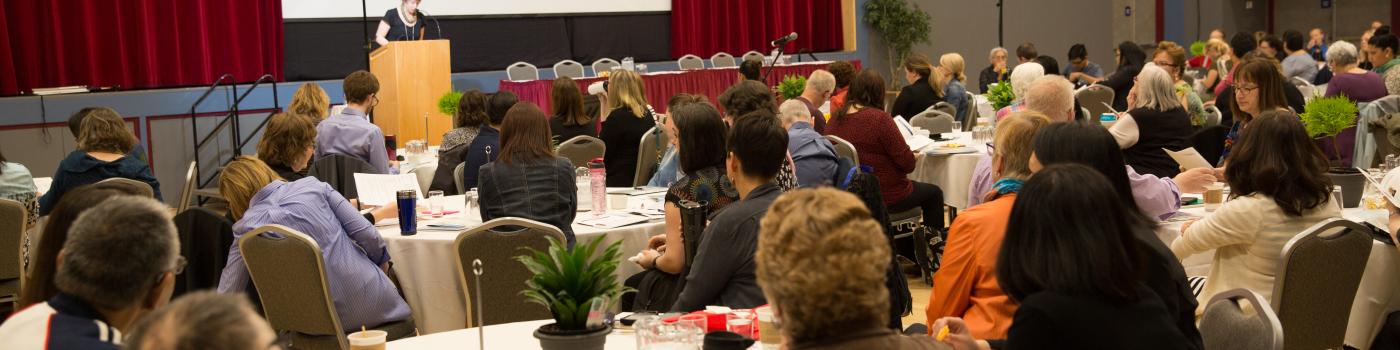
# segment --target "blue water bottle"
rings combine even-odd
[[[416,202],[417,196],[416,191],[410,190],[402,190],[396,192],[397,202],[398,208],[399,224],[401,235],[408,236],[415,235],[417,230],[416,215]]]

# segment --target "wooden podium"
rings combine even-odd
[[[449,40],[425,40],[420,41],[395,41],[372,52],[370,56],[371,71],[380,82],[379,103],[374,110],[374,124],[378,125],[386,135],[395,135],[397,144],[402,148],[409,140],[426,139],[430,145],[440,144],[442,135],[452,127],[452,116],[440,113],[437,109],[439,97],[452,90]]]

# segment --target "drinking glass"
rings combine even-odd
[[[695,314],[691,314],[680,316],[677,322],[679,323],[692,325],[700,330],[702,334],[708,332],[708,316],[702,313],[697,313]]]
[[[445,198],[444,191],[438,190],[431,190],[427,194],[428,196],[427,200],[429,204],[429,213],[434,218],[438,218],[444,215]]]
[[[666,323],[658,316],[651,315],[642,317],[634,324],[636,333],[637,348],[644,350],[698,350],[703,340],[703,332],[692,324],[678,322]]]
[[[962,127],[962,123],[959,121],[953,120],[951,128],[952,128],[951,132],[955,132],[954,133],[963,131]]]
[[[468,213],[475,211],[478,205],[478,193],[476,189],[471,189],[464,194],[465,204],[463,212]]]
[[[727,317],[726,327],[728,331],[742,335],[753,340],[755,331],[754,322],[754,314],[749,310],[733,310]]]

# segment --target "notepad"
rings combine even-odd
[[[1213,168],[1213,166],[1208,162],[1193,147],[1189,147],[1178,151],[1173,151],[1163,148],[1164,151],[1182,167],[1186,169],[1207,168]]]
[[[602,215],[585,218],[577,221],[577,224],[591,227],[605,229],[611,229],[650,221],[647,217],[628,213],[610,212]]]
[[[1364,170],[1360,171],[1368,181],[1394,206],[1400,207],[1400,200],[1397,200],[1393,192],[1397,190],[1395,182],[1399,182],[1395,177],[1387,175],[1386,180],[1389,180],[1387,185],[1384,185],[1379,181],[1370,173]]]
[[[357,192],[359,196],[359,201],[362,205],[381,206],[386,205],[397,200],[397,192],[401,190],[411,190],[415,192],[418,200],[423,200],[423,195],[420,190],[416,176],[412,174],[400,174],[396,175],[355,173],[354,178]]]
[[[901,117],[895,117],[894,119],[906,143],[912,151],[918,151],[934,143],[934,140],[927,136],[918,134],[913,126],[908,121]]]

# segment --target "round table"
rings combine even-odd
[[[970,182],[977,164],[983,157],[990,157],[987,149],[986,142],[973,142],[972,132],[958,132],[950,134],[954,140],[937,142],[933,145],[926,148],[924,152],[916,152],[917,162],[915,170],[908,175],[911,180],[936,185],[942,190],[945,204],[961,209],[966,209]],[[977,152],[950,154],[938,153],[940,146],[949,143],[958,143],[973,148]]]
[[[422,229],[427,223],[446,222],[460,224],[470,228],[482,225],[479,210],[465,210],[465,196],[445,196],[446,210],[459,212],[436,219],[419,220],[420,231],[414,236],[402,236],[397,224],[377,226],[378,230],[386,243],[405,298],[413,311],[415,321],[421,335],[464,328],[466,318],[465,295],[458,280],[459,276],[453,244],[460,231],[426,231]],[[660,219],[644,223],[607,230],[575,224],[573,229],[579,242],[600,238],[605,240],[604,244],[621,241],[623,256],[630,256],[645,248],[649,237],[664,233],[664,224]],[[626,261],[619,264],[616,277],[620,283],[630,276],[642,270],[637,264]],[[626,208],[626,195],[609,195],[612,209]],[[576,220],[586,219],[592,216],[587,212],[580,212]]]
[[[533,337],[533,333],[538,327],[553,322],[553,320],[536,320],[486,326],[485,339],[485,349],[512,349],[519,350],[540,349],[539,340]],[[386,350],[449,349],[471,350],[480,349],[478,332],[480,328],[469,328],[393,341],[386,344]],[[614,329],[607,337],[604,349],[615,350],[636,350],[637,346],[635,333],[629,329]]]

